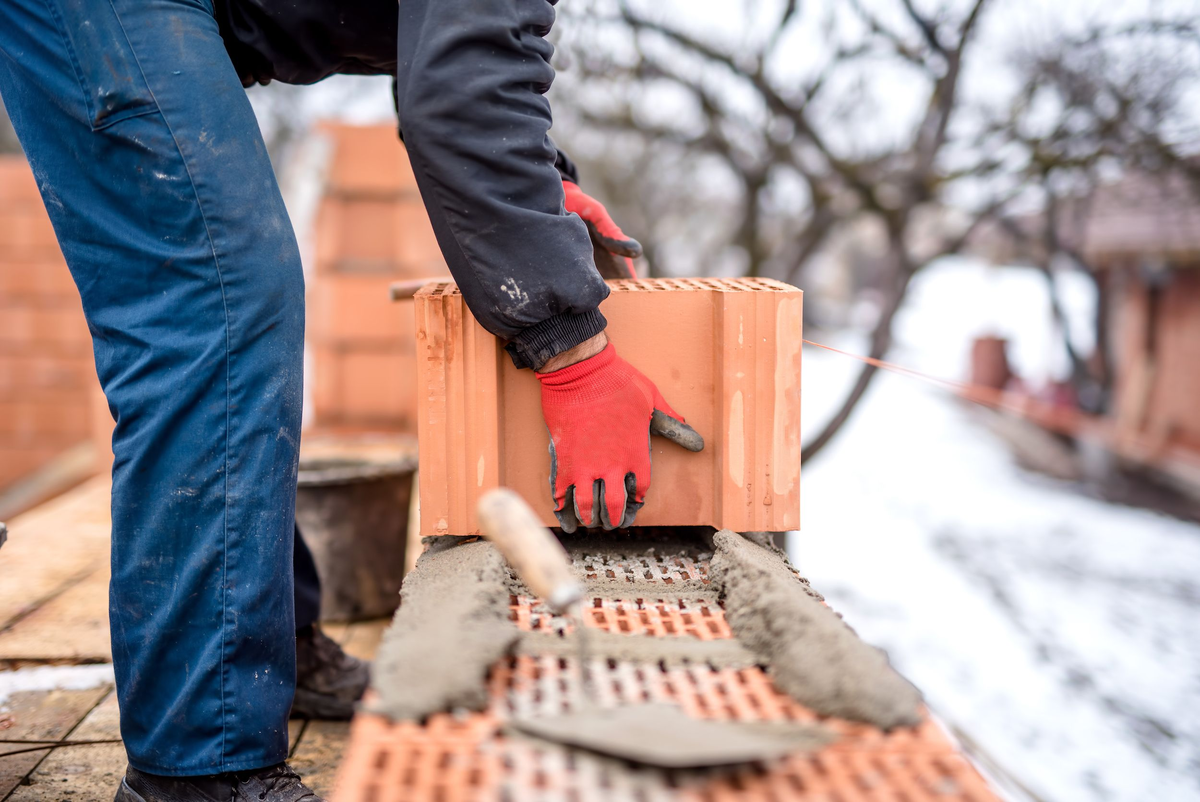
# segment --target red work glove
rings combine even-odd
[[[612,219],[603,205],[585,193],[574,182],[563,179],[566,212],[578,214],[587,226],[593,245],[595,264],[602,277],[612,279],[637,278],[632,259],[641,256],[643,251],[641,244],[624,234]]]
[[[659,434],[696,453],[704,448],[703,438],[672,410],[653,383],[617,355],[611,343],[599,354],[551,373],[538,373],[544,418],[551,436],[551,483],[556,505],[555,514],[565,532],[574,532],[579,525],[611,529],[632,526],[638,510],[643,506],[651,478],[650,434]]]

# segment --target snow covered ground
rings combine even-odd
[[[1005,446],[945,391],[907,377],[884,373],[841,434],[803,473],[803,529],[790,544],[794,561],[865,639],[887,649],[894,664],[923,690],[936,712],[1039,798],[1049,800],[1200,800],[1200,528],[1150,512],[1098,502],[1016,467]],[[898,327],[893,361],[951,379],[964,376],[969,336],[991,329],[1018,335],[1013,359],[1027,375],[1050,374],[1059,366],[1051,342],[1042,281],[1030,271],[996,271],[961,262],[934,267],[920,277]],[[840,398],[858,365],[845,357],[809,348],[804,355],[804,431],[813,433]],[[1082,316],[1090,303],[1085,284],[1066,286],[1069,305]],[[830,344],[861,352],[861,345],[848,336]]]

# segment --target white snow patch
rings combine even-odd
[[[1200,791],[1200,527],[1141,510],[1096,501],[1017,468],[1006,446],[977,423],[971,409],[941,390],[911,378],[882,373],[843,432],[804,472],[803,532],[791,538],[792,559],[866,640],[886,648],[896,666],[922,688],[934,710],[961,729],[1007,772],[1045,800],[1195,800]],[[972,335],[996,330],[1014,337],[1014,361],[1027,375],[1050,376],[1060,368],[1042,280],[1025,271],[993,271],[962,262],[941,265],[920,276],[897,328],[898,344],[890,359],[948,379],[962,378]],[[804,354],[804,429],[810,437],[841,398],[859,365],[839,355],[810,349]],[[1068,305],[1080,318],[1090,310],[1086,286],[1068,279]],[[849,338],[831,343],[861,353],[862,341]]]
[[[0,710],[4,710],[8,699],[13,693],[59,690],[85,690],[114,684],[113,666],[109,664],[75,666],[43,666],[23,668],[13,671],[0,672]]]

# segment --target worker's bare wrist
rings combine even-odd
[[[580,362],[598,354],[607,346],[608,342],[605,331],[600,333],[553,357],[541,366],[538,373],[550,373]]]

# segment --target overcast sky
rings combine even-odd
[[[966,96],[977,101],[1006,95],[1012,88],[1007,62],[1017,47],[1038,45],[1063,32],[1077,32],[1099,22],[1120,22],[1150,15],[1190,15],[1200,19],[1200,0],[992,0],[978,30],[979,42],[967,66]],[[642,0],[633,4],[649,15],[664,17],[705,38],[732,47],[767,35],[783,0]],[[310,116],[333,116],[359,123],[390,121],[393,114],[388,80],[336,77],[308,90],[304,111]],[[772,66],[776,77],[797,80],[813,70],[833,38],[823,23],[842,0],[803,0],[802,22],[792,28],[782,43],[780,60]],[[911,73],[890,66],[871,74],[871,83],[878,106],[871,111],[898,128],[919,113],[924,94]],[[912,31],[897,0],[862,0],[863,4],[899,30]],[[961,14],[972,0],[949,0],[949,8]],[[918,8],[933,11],[943,3],[916,0]],[[583,0],[561,0],[560,13],[571,4]],[[1200,110],[1200,93],[1195,106]]]

